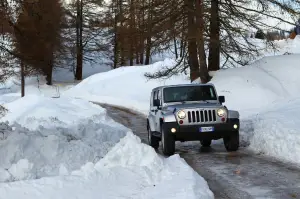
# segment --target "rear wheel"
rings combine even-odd
[[[225,137],[223,138],[225,147],[227,151],[237,151],[239,147],[239,132],[237,131],[238,132],[234,132],[231,136]]]
[[[165,132],[164,129],[164,124],[162,124],[161,127],[161,134],[162,150],[164,155],[169,156],[173,155],[175,152],[175,140],[174,135],[173,135],[169,132]]]
[[[203,147],[210,147],[211,145],[212,140],[210,139],[204,139],[200,141],[200,142]]]
[[[155,136],[154,137],[149,126],[147,127],[148,133],[148,141],[149,145],[155,149],[158,149],[159,145],[159,138]]]

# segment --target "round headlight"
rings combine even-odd
[[[186,113],[182,110],[180,110],[177,114],[180,119],[184,119],[186,117]]]
[[[221,108],[217,110],[217,115],[220,117],[224,116],[226,114],[226,110],[222,108]]]

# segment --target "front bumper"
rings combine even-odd
[[[184,141],[192,141],[204,139],[210,139],[214,140],[229,136],[239,131],[240,122],[239,119],[228,119],[226,123],[216,124],[193,125],[184,126],[180,126],[177,122],[165,123],[164,124],[163,129],[164,127],[164,132],[172,134],[175,136],[175,140]],[[210,132],[200,132],[200,127],[214,127],[214,131]],[[171,131],[172,127],[176,129],[176,133],[172,133]],[[234,128],[234,125],[237,125],[237,129]]]

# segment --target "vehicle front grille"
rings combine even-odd
[[[191,123],[199,123],[212,122],[216,122],[216,111],[214,110],[196,110],[194,111],[189,111],[187,112],[188,118],[188,122]]]

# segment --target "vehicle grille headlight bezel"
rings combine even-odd
[[[186,118],[186,114],[184,110],[179,110],[177,113],[177,115],[179,119],[183,119]]]

